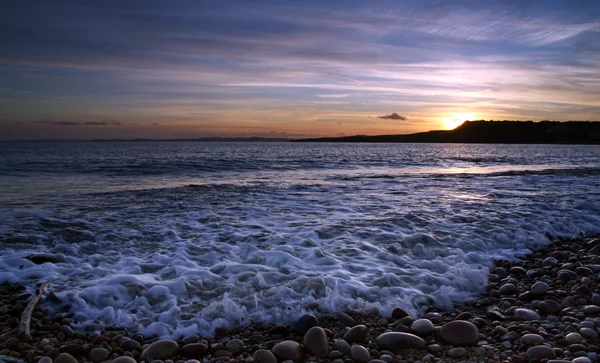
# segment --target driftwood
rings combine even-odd
[[[21,315],[21,321],[19,327],[19,335],[21,340],[28,341],[32,339],[30,332],[30,326],[31,316],[38,302],[44,294],[44,289],[50,285],[50,281],[46,281],[40,285],[35,294],[31,299]]]

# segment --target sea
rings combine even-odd
[[[347,311],[389,315],[394,307],[401,307],[417,317],[430,307],[447,308],[471,300],[486,289],[488,272],[496,259],[513,260],[560,237],[576,237],[600,232],[600,146],[563,145],[303,143],[266,142],[137,142],[0,142],[0,283],[22,284],[32,291],[38,283],[49,280],[57,299],[46,299],[42,304],[50,313],[72,313],[75,327],[87,332],[115,325],[143,335],[175,338],[193,334],[212,335],[217,329],[238,327],[254,323],[273,324],[291,323],[304,313],[323,314]]]

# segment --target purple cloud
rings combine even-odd
[[[407,117],[399,115],[398,113],[393,113],[389,115],[377,116],[377,118],[382,119],[400,120],[404,121],[408,119]]]

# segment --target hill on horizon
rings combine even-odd
[[[557,144],[561,143],[568,144],[600,144],[600,121],[542,121],[538,122],[528,121],[493,121],[478,120],[480,121],[466,121],[453,130],[437,130],[412,134],[396,135],[360,135],[340,137],[333,137],[292,140],[296,142],[404,142],[429,143],[496,143],[529,144],[544,143]]]

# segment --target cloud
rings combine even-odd
[[[382,119],[403,120],[401,121],[404,121],[408,119],[408,118],[404,116],[402,116],[396,113],[393,113],[389,115],[377,116],[377,118]]]
[[[42,120],[38,120],[33,123],[41,124],[45,124],[57,126],[82,126],[86,125],[95,126],[117,126],[121,125],[121,122],[113,120],[91,121],[64,121]]]

